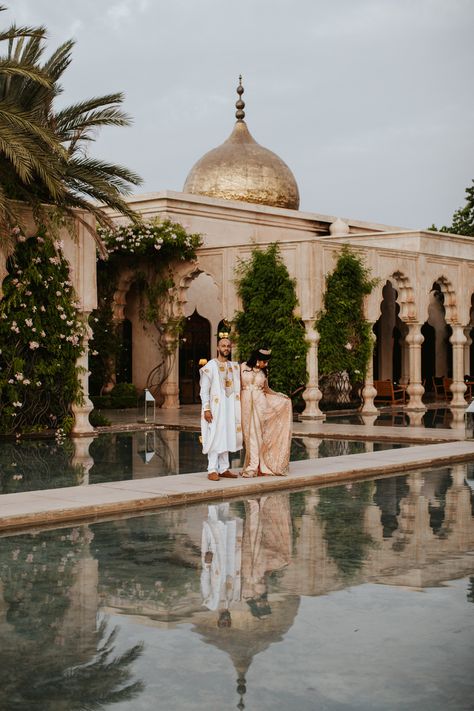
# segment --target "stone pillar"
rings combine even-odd
[[[406,407],[407,410],[416,411],[423,411],[427,409],[422,401],[422,397],[424,393],[424,388],[421,381],[421,346],[424,340],[421,330],[421,323],[408,323],[408,332],[406,339],[408,344],[409,376],[409,383],[407,387],[407,392],[409,396],[409,401]]]
[[[469,325],[463,329],[464,334],[466,338],[466,341],[464,345],[464,375],[468,374],[474,377],[474,374],[470,372],[470,348],[472,344],[472,340],[470,334],[472,327],[473,326]]]
[[[319,448],[322,440],[318,438],[314,437],[303,437],[301,438],[306,449],[308,455],[307,459],[317,459],[319,456]]]
[[[449,339],[452,346],[453,381],[450,387],[453,396],[450,405],[453,418],[452,427],[462,426],[464,418],[464,412],[466,408],[466,402],[464,396],[466,389],[466,385],[464,381],[464,351],[466,340],[462,325],[456,324],[452,326],[452,334]]]
[[[363,401],[361,409],[361,413],[365,415],[378,415],[378,410],[374,403],[374,399],[377,394],[377,391],[374,386],[373,381],[373,351],[376,340],[376,336],[372,329],[372,323],[371,325],[370,333],[371,335],[371,343],[372,345],[366,374],[364,384],[362,391],[362,395]]]
[[[409,349],[406,337],[408,333],[408,329],[404,323],[400,329],[402,336],[400,340],[401,356],[401,368],[400,385],[407,385],[409,381]]]
[[[178,340],[173,333],[166,332],[164,335],[166,358],[166,370],[169,374],[161,387],[161,393],[164,399],[162,406],[163,409],[175,409],[180,407],[179,398],[179,374],[178,351],[179,344]]]
[[[76,367],[80,384],[82,389],[82,402],[79,404],[73,404],[71,408],[74,418],[74,424],[71,432],[72,436],[82,436],[94,434],[94,429],[89,421],[89,415],[93,408],[93,404],[89,398],[88,383],[89,374],[88,361],[88,344],[91,334],[91,330],[88,324],[88,319],[89,313],[83,312],[82,317],[85,326],[85,330],[83,340],[83,352],[76,362]]]
[[[314,320],[305,320],[306,338],[309,343],[309,347],[307,355],[308,382],[306,388],[303,393],[303,398],[306,403],[305,411],[300,415],[301,419],[317,419],[324,420],[325,416],[319,408],[319,401],[321,400],[322,394],[318,385],[318,344],[320,339],[320,335],[314,328]]]
[[[74,466],[80,466],[83,471],[83,477],[80,485],[89,485],[89,472],[94,464],[94,461],[89,452],[90,445],[93,441],[92,437],[83,436],[85,437],[74,438],[74,453],[71,462]]]

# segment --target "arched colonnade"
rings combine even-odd
[[[374,378],[396,380],[405,386],[408,394],[407,410],[422,413],[426,408],[423,397],[434,376],[450,377],[451,405],[454,422],[460,422],[465,408],[465,375],[472,373],[474,313],[474,264],[461,259],[438,257],[400,250],[384,250],[377,246],[355,245],[356,249],[378,282],[365,303],[365,314],[373,329],[374,361],[370,364],[362,392],[362,412],[367,415],[376,415]],[[231,320],[240,306],[236,292],[235,267],[237,260],[249,257],[253,244],[236,248],[200,248],[196,264],[178,264],[175,270],[176,297],[170,305],[169,320],[180,316],[189,319],[195,314],[209,323],[211,338],[209,353],[214,353],[218,321],[222,319]],[[308,383],[303,396],[306,402],[303,418],[316,419],[325,417],[318,406],[321,396],[318,384],[318,351],[319,335],[313,326],[322,304],[326,274],[332,271],[343,243],[333,239],[318,239],[280,243],[282,256],[296,282],[300,318],[304,322],[309,346],[307,365]],[[146,328],[139,324],[138,313],[134,304],[133,275],[124,270],[114,296],[114,316],[118,324],[126,317],[131,320],[134,335],[133,356],[133,381],[139,388],[145,386],[144,376],[158,359],[157,348]],[[167,346],[167,377],[162,389],[164,407],[177,407],[180,403],[180,340],[170,334]],[[351,243],[350,234],[345,241]]]

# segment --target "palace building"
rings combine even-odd
[[[309,345],[307,368],[309,377],[303,397],[306,403],[303,418],[321,418],[318,378],[318,334],[313,327],[322,303],[326,275],[333,270],[339,252],[347,244],[359,254],[378,282],[366,303],[366,318],[373,324],[374,358],[362,391],[363,411],[369,419],[376,413],[374,380],[393,380],[407,389],[407,410],[423,414],[425,391],[444,386],[449,390],[454,421],[460,422],[466,405],[466,375],[474,373],[473,333],[474,321],[474,240],[469,237],[423,230],[413,230],[309,212],[299,212],[299,191],[294,175],[282,159],[253,139],[245,120],[243,86],[239,83],[235,126],[226,142],[208,152],[191,168],[181,192],[164,191],[130,197],[129,202],[144,218],[167,218],[183,225],[189,232],[202,234],[204,241],[195,264],[178,265],[174,276],[179,289],[178,312],[187,318],[183,338],[167,344],[167,378],[162,389],[165,409],[198,401],[197,370],[200,362],[215,355],[215,338],[223,320],[231,322],[239,304],[235,284],[235,268],[239,259],[248,259],[253,248],[277,242],[291,276],[296,279],[300,318],[304,324]],[[137,294],[131,273],[124,272],[114,296],[114,315],[117,323],[123,322],[129,343],[131,379],[138,388],[144,388],[149,374],[161,357],[151,336],[140,321]]]

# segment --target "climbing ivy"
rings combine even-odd
[[[372,350],[370,323],[364,318],[364,297],[369,294],[377,283],[377,279],[370,279],[370,272],[364,265],[361,258],[345,246],[340,253],[334,271],[326,277],[326,289],[323,299],[324,306],[319,315],[314,328],[320,333],[319,352],[319,372],[322,376],[346,371],[352,383],[359,383],[364,380]]]
[[[267,346],[273,350],[269,371],[269,381],[272,388],[290,394],[305,386],[307,377],[306,368],[306,355],[308,348],[304,327],[294,313],[298,303],[295,290],[295,280],[291,278],[280,254],[278,244],[272,244],[265,251],[255,247],[249,260],[240,262],[237,268],[237,289],[242,302],[242,310],[235,314],[236,339],[241,360],[248,358],[254,349]]]

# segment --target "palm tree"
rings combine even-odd
[[[64,214],[71,214],[73,208],[81,208],[93,213],[101,224],[111,224],[100,205],[111,207],[135,221],[137,217],[124,199],[131,186],[141,184],[139,176],[126,168],[88,156],[87,148],[94,139],[95,132],[103,126],[128,126],[131,120],[119,107],[123,100],[122,93],[109,94],[83,101],[58,111],[54,107],[55,100],[62,91],[59,81],[72,59],[73,41],[67,41],[56,50],[46,62],[42,63],[45,46],[45,28],[18,28],[14,25],[0,35],[0,41],[8,41],[6,57],[0,57],[0,213],[6,223],[18,214],[13,201],[18,200],[31,206],[44,219],[47,212],[42,206],[52,204]]]

